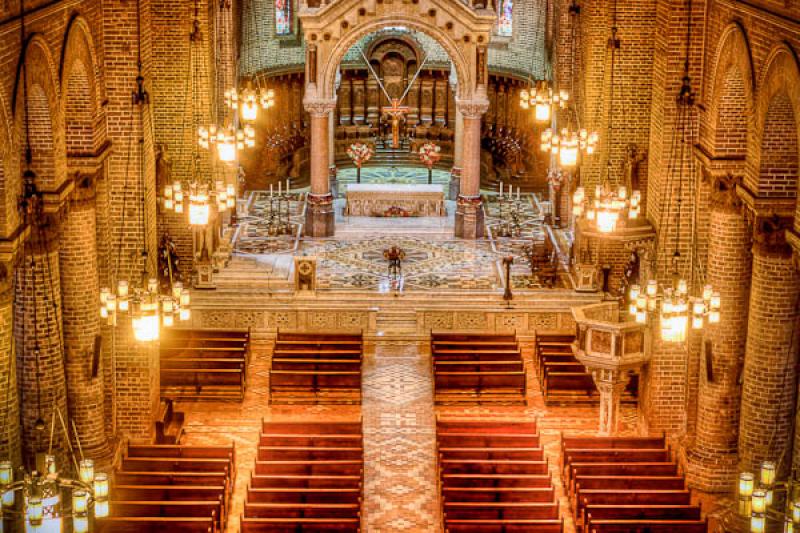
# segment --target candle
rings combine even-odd
[[[517,200],[520,200],[520,188],[518,185],[517,192]]]
[[[286,189],[287,195],[290,189],[290,180],[291,179],[287,178],[286,183]]]
[[[279,179],[278,186],[278,195],[280,196],[282,193],[282,183]]]
[[[509,184],[508,189],[508,199],[510,200],[512,199],[513,191],[513,185]]]
[[[274,196],[273,195],[273,186],[274,185],[270,184],[270,197]]]
[[[504,182],[500,181],[499,188],[499,194],[502,198],[503,192],[503,183]]]

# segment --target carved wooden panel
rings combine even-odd
[[[610,354],[611,350],[612,336],[610,332],[594,330],[591,333],[591,341],[590,352]]]

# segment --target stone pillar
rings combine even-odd
[[[109,454],[108,442],[105,431],[104,383],[100,357],[95,358],[95,339],[100,333],[98,309],[99,296],[96,233],[96,207],[93,183],[85,187],[78,187],[63,221],[60,260],[64,348],[68,389],[68,407],[85,455],[95,459],[104,457]]]
[[[305,235],[312,237],[328,237],[333,235],[335,228],[333,198],[329,185],[329,155],[330,147],[329,143],[330,115],[335,106],[335,100],[306,100],[304,105],[310,116],[311,148],[310,158],[311,190],[308,196],[308,203],[306,213],[306,220]]]
[[[25,245],[25,252],[15,285],[15,306],[14,327],[18,372],[21,394],[22,448],[23,460],[28,467],[35,466],[36,453],[48,452],[51,423],[55,414],[55,429],[53,433],[53,450],[60,465],[64,465],[67,458],[67,443],[56,409],[68,425],[67,396],[61,333],[61,307],[60,278],[56,229],[51,226],[32,228],[32,234]]]
[[[20,404],[19,399],[19,389],[17,383],[17,368],[14,350],[13,309],[14,293],[13,274],[11,266],[0,263],[0,392],[0,438],[0,460],[10,460],[15,467],[21,465],[21,439],[19,419]]]
[[[754,238],[751,287],[747,337],[744,363],[738,448],[740,470],[756,471],[763,460],[783,461],[778,466],[778,478],[788,473],[796,391],[796,368],[798,347],[797,328],[797,311],[800,277],[793,263],[791,248],[783,241],[783,230],[768,222],[759,220]]]
[[[449,200],[457,200],[459,194],[463,160],[463,128],[464,130],[463,116],[460,111],[456,109],[455,117],[454,138],[454,159],[449,190]]]
[[[618,371],[607,369],[592,370],[593,378],[600,394],[599,419],[599,423],[598,434],[602,436],[608,436],[617,434],[619,422],[619,413],[621,398],[627,384],[628,379],[625,372]]]
[[[475,239],[484,237],[484,218],[480,195],[481,117],[488,110],[489,104],[487,100],[475,100],[467,101],[459,100],[457,104],[458,110],[463,117],[462,171],[460,188],[455,217],[455,236],[468,239]]]
[[[705,352],[700,360],[697,408],[696,439],[693,447],[687,451],[688,468],[687,475],[692,486],[708,492],[727,492],[734,486],[737,473],[737,438],[741,390],[738,381],[747,338],[747,312],[751,273],[750,234],[734,189],[717,183],[710,219],[708,258],[712,258],[708,268],[708,281],[721,295],[720,324],[705,326]]]

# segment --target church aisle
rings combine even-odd
[[[389,342],[377,342],[374,352],[366,356],[363,383],[364,394],[363,399],[365,473],[364,530],[376,533],[386,533],[438,531],[440,523],[436,475],[435,448],[435,416],[432,408],[433,388],[430,360],[413,342]]]

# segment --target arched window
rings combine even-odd
[[[504,36],[512,36],[513,28],[513,0],[500,0],[498,12],[498,34]]]
[[[275,34],[279,36],[291,35],[294,29],[293,24],[292,0],[274,0],[275,4]]]

